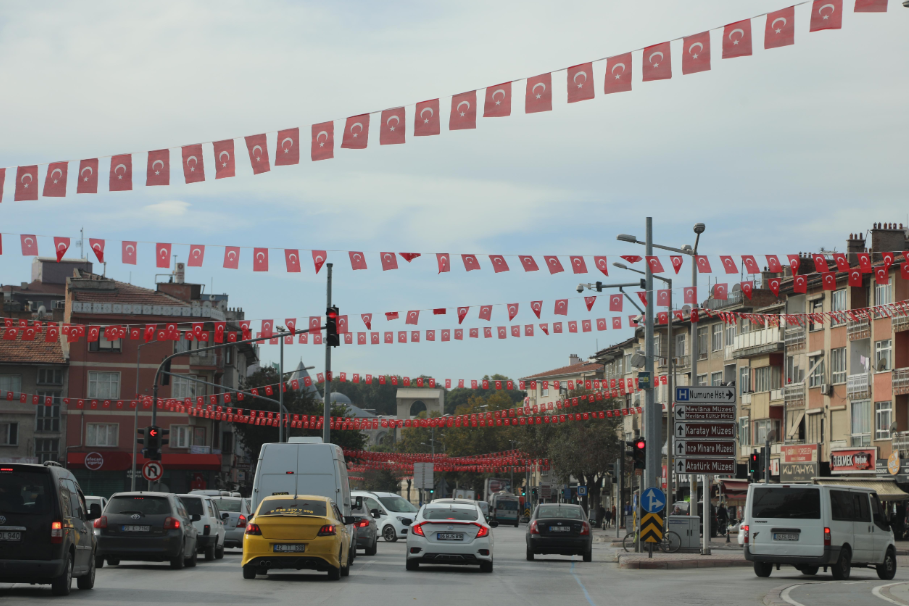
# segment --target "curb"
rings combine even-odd
[[[788,588],[797,584],[789,584],[776,587],[764,596],[763,601],[764,606],[792,606],[784,600],[781,596],[782,592]]]
[[[619,568],[630,569],[655,569],[659,570],[674,569],[739,567],[751,566],[751,563],[743,559],[697,559],[693,558],[679,559],[663,559],[629,558],[619,555],[617,559]]]

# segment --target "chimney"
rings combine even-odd
[[[580,364],[581,360],[577,354],[570,354],[570,356],[569,361],[570,359],[569,365],[573,365]]]
[[[905,230],[902,224],[890,223],[875,223],[871,231],[871,252],[874,253],[872,257],[873,261],[877,261],[882,259],[880,253],[889,251],[898,252],[904,250],[906,238]]]
[[[850,266],[854,266],[858,264],[858,259],[855,253],[861,253],[865,251],[865,240],[862,234],[856,233],[854,234],[850,234],[847,240],[847,258]]]

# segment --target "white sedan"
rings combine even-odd
[[[487,524],[478,506],[472,503],[435,502],[424,505],[419,511],[407,537],[406,570],[417,570],[421,564],[460,565],[479,565],[482,572],[493,572],[493,551],[494,541],[491,528],[497,523]]]

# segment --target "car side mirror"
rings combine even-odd
[[[363,508],[363,497],[358,495],[355,499],[354,504],[354,508],[359,510]]]
[[[102,511],[100,505],[96,503],[94,503],[89,506],[89,512],[88,519],[92,520],[100,518]]]
[[[499,525],[497,521],[493,520],[494,521],[490,521],[489,524],[492,528],[496,528]]]
[[[229,519],[230,515],[229,513],[224,512],[222,513],[221,514],[221,519],[225,521]]]
[[[355,516],[343,516],[343,520],[345,525],[351,525],[356,524],[358,520]]]
[[[373,517],[377,519],[380,517],[381,517],[381,515],[378,509],[372,509],[370,512]]]
[[[190,518],[192,522],[200,521],[201,520],[201,516],[198,514],[191,514]]]

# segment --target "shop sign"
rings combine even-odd
[[[818,444],[802,444],[800,445],[787,445],[781,446],[781,455],[783,463],[818,463]]]
[[[843,449],[831,451],[830,459],[830,465],[831,473],[838,474],[861,474],[874,473],[876,469],[876,448],[853,448],[851,449]]]

